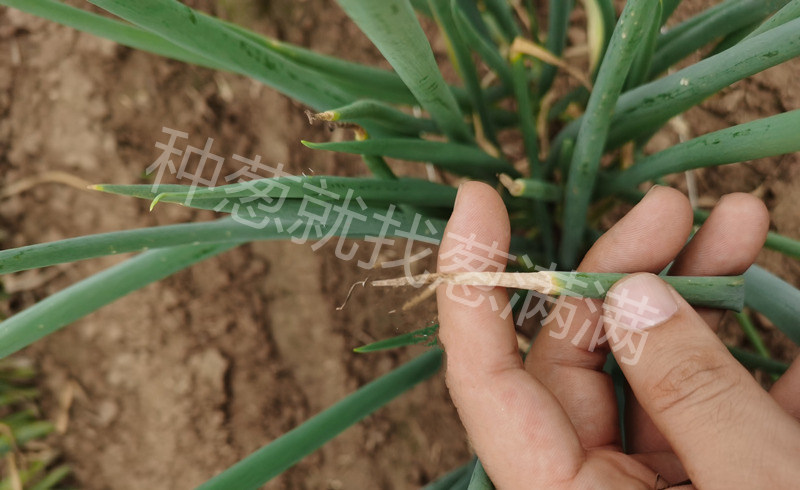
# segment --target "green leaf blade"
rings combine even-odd
[[[445,37],[460,77],[464,83],[472,108],[479,118],[485,135],[493,144],[497,144],[494,125],[490,115],[488,105],[478,77],[478,73],[470,51],[461,32],[455,24],[453,9],[458,7],[450,0],[428,0],[436,22]]]
[[[132,2],[121,0],[92,0],[92,3],[189,51],[208,58],[218,65],[239,73],[245,74],[293,98],[318,110],[323,110],[345,105],[355,100],[353,96],[320,79],[317,72],[296,64],[252,39],[232,29],[224,23],[173,0],[139,0]]]
[[[490,69],[495,72],[506,87],[512,86],[512,79],[511,70],[496,46],[489,41],[470,20],[469,15],[463,8],[459,8],[460,1],[456,0],[452,2],[453,19],[458,30],[471,49],[477,52]]]
[[[358,177],[320,176],[292,176],[256,180],[210,188],[193,188],[183,185],[159,186],[154,190],[153,186],[143,185],[106,185],[94,186],[99,190],[115,194],[165,202],[178,203],[203,209],[213,209],[216,204],[225,200],[261,198],[269,198],[278,200],[281,208],[274,211],[281,219],[289,219],[292,215],[282,209],[282,205],[296,199],[311,198],[327,201],[338,201],[348,195],[353,199],[362,198],[366,203],[391,204],[407,204],[423,206],[452,208],[457,190],[453,187],[421,179],[405,177],[392,180]],[[197,201],[204,203],[202,207],[197,205]],[[296,207],[292,207],[290,212],[296,212]],[[277,202],[271,207],[279,207]]]
[[[0,358],[6,357],[39,339],[123,296],[198,262],[223,252],[239,244],[213,244],[181,246],[149,251],[80,281],[50,296],[0,323]]]
[[[792,0],[781,9],[750,33],[745,39],[757,36],[769,30],[782,25],[790,21],[800,17],[800,0]]]
[[[748,369],[756,369],[761,370],[769,374],[778,375],[784,374],[788,369],[788,365],[779,361],[765,357],[759,354],[751,352],[732,346],[727,347],[735,359]]]
[[[411,161],[430,162],[444,169],[460,175],[466,175],[482,179],[493,180],[496,174],[501,173],[517,176],[518,172],[506,161],[492,156],[476,147],[449,142],[442,142],[405,138],[384,138],[362,141],[352,141],[321,143],[303,142],[308,148],[359,154],[371,154]]]
[[[650,78],[648,76],[653,60],[657,36],[661,25],[661,17],[663,13],[661,1],[659,3],[656,12],[645,31],[645,36],[637,53],[630,71],[629,77],[626,83],[626,90],[640,85]]]
[[[800,125],[800,110],[794,110],[710,133],[676,145],[647,157],[615,177],[604,188],[605,192],[623,191],[634,187],[640,183],[670,174],[698,168],[734,163],[800,151],[800,140],[797,136],[797,129]]]
[[[436,324],[404,334],[386,339],[380,340],[354,349],[354,352],[361,353],[368,353],[381,351],[422,344],[430,346],[435,345],[437,341],[436,336],[439,325]]]
[[[789,337],[795,344],[800,345],[800,290],[760,267],[753,264],[745,274],[746,285],[745,298],[746,305],[764,315],[772,321],[776,327]]]
[[[72,238],[0,251],[0,274],[4,274],[104,256],[143,251],[195,243],[202,244],[245,241],[255,239],[258,230],[240,225],[229,219],[203,223],[190,223],[120,231]]]
[[[655,13],[659,4],[659,0],[630,0],[626,5],[614,32],[605,57],[598,73],[597,81],[590,97],[586,112],[580,127],[565,189],[563,236],[559,250],[559,263],[561,268],[571,268],[575,266],[583,241],[588,209],[610,124],[611,117],[645,29]]]
[[[473,138],[459,110],[457,102],[448,88],[436,64],[431,48],[408,0],[385,0],[378,2],[370,0],[337,0],[340,6],[378,48],[419,102],[449,137],[456,141],[471,141]]]
[[[479,459],[474,468],[468,485],[467,490],[495,490],[495,487],[485,470]]]
[[[457,484],[464,479],[470,477],[475,463],[475,459],[461,466],[438,478],[434,481],[426,485],[422,490],[449,490],[459,489],[463,488]]]
[[[699,22],[696,18],[690,21],[692,25],[684,30],[673,39],[659,48],[654,55],[649,77],[654,77],[687,56],[715,40],[723,37],[766,17],[784,6],[789,0],[728,0],[708,10]]]
[[[574,5],[574,0],[549,0],[548,17],[548,33],[545,46],[548,51],[558,57],[562,55],[567,43],[567,33],[569,25],[569,17]],[[544,64],[539,82],[539,94],[544,95],[551,87],[557,71],[557,67],[548,64]]]
[[[93,35],[114,41],[122,45],[204,67],[223,70],[228,68],[193,52],[176,45],[150,32],[135,26],[79,9],[54,0],[0,0],[0,5],[4,5],[18,9]]]
[[[755,37],[744,41],[731,48],[672,74],[636,88],[621,95],[614,111],[606,149],[614,149],[625,143],[652,133],[670,119],[704,100],[711,95],[738,81],[794,58],[800,55],[800,19],[795,19]],[[582,123],[583,115],[562,129],[554,143],[547,161],[550,166],[556,161],[564,141],[575,138]]]
[[[437,132],[438,128],[432,120],[419,118],[413,116],[381,102],[368,99],[362,99],[351,104],[327,111],[310,117],[324,120],[356,122],[360,120],[368,120],[373,121],[393,132],[402,135],[417,136],[423,132]]]
[[[292,239],[298,237],[288,229],[299,221],[304,224],[300,212],[304,202],[300,199],[286,199],[277,211],[249,216],[245,207],[230,209],[237,202],[229,203],[229,210],[235,212],[232,216],[209,222],[188,223],[113,232],[72,238],[0,251],[0,274],[4,274],[104,256],[186,245],[200,245],[238,243],[261,240]],[[360,214],[364,219],[353,219],[346,228],[335,212],[328,213],[324,219],[315,220],[323,236],[344,236],[357,239],[369,236],[392,236],[400,230],[410,230],[415,216],[408,212],[390,210],[386,207],[367,206],[363,208],[356,202],[351,202],[345,210]],[[429,183],[431,185],[418,190],[427,194],[417,194],[418,199],[411,193],[398,201],[427,206],[436,203],[445,209],[452,207],[455,197],[455,188]],[[430,237],[431,241],[440,239],[446,222],[435,218],[425,218],[436,231]],[[196,199],[196,207],[204,209],[217,209],[224,196],[220,198]],[[383,222],[375,215],[382,216],[390,215],[395,227],[384,231]],[[150,186],[133,186],[132,193],[140,193]],[[389,187],[400,193],[404,187]],[[120,186],[119,192],[124,194],[127,186]],[[372,180],[377,183],[385,182]]]
[[[201,490],[255,489],[281,473],[346,429],[422,381],[430,377],[440,369],[442,360],[442,350],[433,349],[391,372],[366,385],[329,408],[255,452],[232,467],[197,488]]]

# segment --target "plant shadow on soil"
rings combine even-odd
[[[369,381],[418,354],[420,349],[365,355],[351,354],[354,346],[427,325],[436,315],[431,303],[410,314],[388,314],[404,297],[357,289],[344,311],[336,311],[350,285],[371,275],[355,265],[370,256],[365,243],[351,261],[338,260],[331,245],[315,252],[307,246],[281,242],[261,242],[246,245],[136,292],[24,350],[41,366],[45,414],[55,418],[65,386],[76,385],[67,431],[50,439],[74,466],[77,486],[88,489],[188,488],[197,485]],[[0,166],[6,184],[60,170],[92,183],[141,183],[144,169],[155,159],[162,126],[189,132],[191,145],[202,147],[209,136],[218,155],[261,156],[264,163],[284,163],[288,172],[355,176],[365,172],[357,158],[308,150],[298,142],[348,136],[308,126],[303,107],[257,83],[238,76],[201,69],[138,52],[8,9],[0,11]],[[270,483],[266,488],[416,488],[470,458],[467,442],[440,375],[360,423]],[[85,234],[214,218],[212,214],[164,204],[147,213],[147,203],[54,184],[44,184],[4,200],[0,212],[3,249]],[[330,0],[268,1],[244,7],[245,2],[187,2],[283,40],[372,64],[381,57]],[[799,239],[800,161],[796,155],[698,172],[700,195],[711,200],[731,191],[755,192],[769,204],[775,230]],[[734,86],[685,116],[695,135],[760,116],[800,107],[799,64],[794,62]],[[124,259],[111,257],[15,275],[5,281],[16,290],[2,306],[4,313],[15,312],[80,279]],[[799,263],[765,251],[761,263],[798,285]],[[798,352],[763,319],[758,319],[773,352],[787,360]],[[729,324],[722,336],[741,345],[741,335]],[[667,131],[653,145],[673,143],[675,135]],[[422,175],[417,165],[399,165],[404,172]]]

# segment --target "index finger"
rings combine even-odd
[[[583,461],[584,453],[573,427],[555,397],[542,385],[525,371],[519,354],[511,315],[503,317],[502,311],[509,302],[504,288],[450,287],[441,284],[437,291],[440,327],[439,335],[447,354],[447,384],[462,421],[487,472],[500,489],[532,478],[548,478],[562,481],[574,477]],[[503,202],[495,190],[485,184],[471,182],[462,185],[440,247],[438,266],[439,272],[458,272],[478,269],[496,271],[503,270],[509,242],[509,221]]]

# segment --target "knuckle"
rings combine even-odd
[[[693,353],[685,356],[671,368],[650,387],[647,394],[655,410],[660,413],[673,412],[678,411],[682,413],[711,405],[718,404],[730,397],[739,383],[739,373],[732,369],[726,359],[718,354]]]

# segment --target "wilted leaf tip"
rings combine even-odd
[[[156,205],[167,193],[160,193],[152,200],[149,209],[152,213],[152,211]]]

